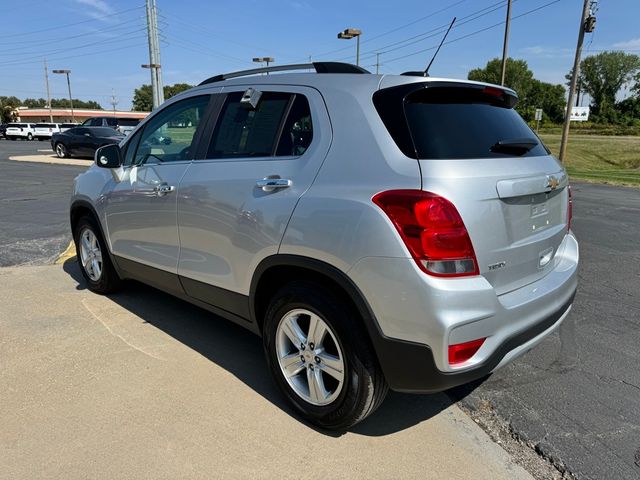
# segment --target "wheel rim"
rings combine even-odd
[[[101,278],[103,264],[102,261],[102,255],[99,242],[95,234],[90,229],[86,228],[81,232],[80,239],[80,258],[84,271],[91,280],[97,281]]]
[[[295,309],[285,314],[279,322],[276,335],[276,353],[280,369],[287,382],[296,394],[308,403],[318,406],[328,405],[338,397],[343,388],[345,367],[344,355],[334,334],[327,323],[315,313],[305,309]]]
[[[59,157],[64,157],[64,153],[65,153],[64,147],[62,144],[58,144],[56,147],[56,152]]]

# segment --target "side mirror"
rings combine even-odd
[[[115,144],[111,144],[103,146],[97,149],[94,156],[95,162],[99,167],[106,168],[117,168],[121,166],[123,162],[122,155],[119,145]]]

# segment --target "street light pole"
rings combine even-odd
[[[587,18],[589,14],[589,8],[590,0],[584,0],[583,10],[580,22],[578,39],[569,91],[567,101],[567,106],[563,126],[559,156],[560,163],[564,163],[565,159],[570,125],[571,111],[572,111],[575,91],[579,74],[581,55],[584,37]]]
[[[356,65],[359,65],[360,45],[360,37],[362,33],[361,30],[353,28],[348,28],[343,31],[337,34],[337,39],[351,39],[355,37],[357,41],[356,48]]]
[[[48,77],[48,69],[46,59],[44,59],[45,82],[46,86],[47,100],[49,112],[50,122],[53,123],[52,111],[51,102],[50,91]]]
[[[52,70],[52,73],[57,74],[65,74],[67,79],[68,89],[72,119],[72,123],[75,123],[75,117],[72,97],[70,81],[70,76],[71,70],[65,69],[61,69],[57,70]]]
[[[273,57],[255,57],[251,59],[253,60],[251,61],[258,63],[266,63],[267,69],[269,66],[269,64],[275,62],[275,58]],[[268,76],[268,71],[267,74]]]

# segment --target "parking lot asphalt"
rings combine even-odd
[[[51,262],[69,244],[71,236],[68,218],[68,208],[73,178],[88,167],[84,166],[50,165],[41,163],[12,161],[8,158],[37,154],[44,155],[49,147],[48,142],[29,141],[12,141],[0,140],[0,266]]]
[[[130,284],[123,292],[106,298],[87,291],[75,260],[59,265],[0,268],[0,406],[0,479],[31,479],[130,478],[134,479],[239,478],[318,479],[322,478],[511,479],[532,479],[510,456],[444,395],[421,396],[391,395],[376,414],[345,434],[324,433],[295,418],[272,382],[264,359],[260,339],[247,331],[151,288]]]
[[[451,392],[451,396],[480,424],[487,424],[487,404],[494,417],[508,426],[508,433],[553,464],[579,478],[640,478],[640,472],[640,329],[640,189],[574,183],[574,229],[581,246],[580,286],[573,309],[560,330],[528,354],[471,389]],[[45,146],[41,142],[0,142],[0,187],[0,264],[45,263],[64,249],[69,239],[67,212],[69,189],[72,178],[87,167],[68,167],[5,161],[10,154],[27,154]],[[166,296],[153,296],[144,289],[127,297],[127,308],[148,322],[224,369],[234,362],[229,352],[219,365],[218,347],[225,351],[226,345],[207,341],[223,327],[204,326],[203,313],[176,300],[164,300]],[[438,405],[437,397],[393,395],[379,418],[367,427],[381,436],[396,435],[399,428],[387,428],[386,424],[422,425]],[[27,347],[31,333],[38,339],[42,333],[36,330],[53,328],[43,313],[37,322],[23,322],[24,336],[18,343]],[[30,309],[39,308],[40,289],[31,286],[25,290],[32,302],[21,304],[21,315],[30,315]],[[170,312],[181,321],[174,325],[160,309],[146,311],[147,303],[177,302]],[[268,388],[256,372],[240,374],[241,380],[261,392]],[[93,371],[92,360],[82,360],[75,368]],[[67,347],[53,344],[51,355],[62,355]],[[256,369],[265,368],[257,353],[251,359]],[[79,322],[74,327],[79,335],[90,335]],[[183,328],[184,321],[200,332],[188,334]],[[48,298],[54,293],[42,290],[42,298]],[[136,386],[117,385],[126,390]],[[47,411],[58,408],[50,403]],[[48,388],[43,377],[41,388]],[[235,366],[231,375],[239,375]],[[156,384],[154,393],[161,394]],[[491,424],[486,429],[493,435]],[[0,310],[0,318],[8,317]]]
[[[580,479],[640,479],[640,189],[588,184],[574,184],[574,210],[573,229],[579,241],[581,258],[578,292],[572,310],[558,332],[523,357],[494,375],[460,402],[475,417],[481,416],[477,407],[489,402],[497,415],[507,423],[514,434],[559,467],[564,468]]]

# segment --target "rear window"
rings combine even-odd
[[[132,127],[133,127],[137,126],[140,121],[139,119],[138,119],[119,118],[118,121],[119,126]]]
[[[7,126],[7,128],[12,128],[10,127],[19,128],[23,128],[27,126],[26,124],[20,123],[9,123]]]
[[[120,136],[119,132],[116,131],[111,128],[107,127],[88,127],[87,130],[89,130],[94,136],[101,137],[107,137]]]
[[[390,119],[384,119],[388,112],[376,105],[385,124],[396,141],[412,142],[412,149],[399,145],[405,153],[410,149],[410,156],[422,159],[449,159],[502,158],[508,156],[541,156],[549,154],[547,150],[535,134],[512,107],[515,102],[515,98],[503,96],[501,90],[493,88],[455,87],[430,87],[417,90],[404,98],[404,119],[390,127]],[[400,130],[408,130],[408,135]],[[399,128],[398,123],[404,124]]]

